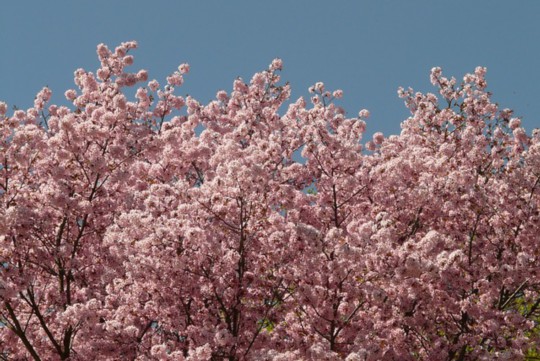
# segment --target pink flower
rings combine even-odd
[[[128,55],[128,56],[123,57],[122,62],[123,60],[124,65],[128,66],[133,64],[133,57],[132,55]]]
[[[508,119],[512,116],[513,112],[511,109],[507,108],[506,108],[500,111],[500,117],[504,119]]]
[[[439,67],[433,67],[431,70],[430,80],[433,85],[437,85],[442,73],[442,69]]]
[[[110,75],[110,70],[107,68],[101,68],[97,70],[97,77],[102,80],[106,80]]]
[[[110,53],[109,49],[108,48],[105,44],[102,43],[98,45],[97,49],[97,53],[100,59],[102,59],[102,60],[108,57]]]
[[[251,83],[259,87],[263,87],[264,86],[266,82],[266,78],[264,74],[260,73],[256,73],[252,78]]]
[[[77,96],[76,91],[72,89],[68,90],[64,93],[64,94],[67,100],[73,101]]]
[[[148,85],[151,90],[151,91],[155,92],[159,88],[159,84],[155,79],[151,81],[148,84]]]
[[[368,110],[364,109],[362,109],[358,114],[359,117],[362,118],[366,119],[369,118],[370,114],[370,112]]]
[[[194,351],[192,357],[190,354],[190,360],[197,361],[209,361],[212,355],[212,349],[210,345],[206,344],[204,345],[196,348]]]
[[[483,78],[485,75],[487,71],[487,69],[488,68],[479,66],[475,68],[475,76],[476,74],[479,78]]]
[[[121,58],[125,56],[127,51],[127,49],[123,46],[119,46],[115,48],[115,55],[119,58]]]
[[[218,90],[216,97],[219,101],[224,102],[226,102],[228,100],[228,96],[226,91],[220,90],[219,92]]]
[[[148,77],[148,74],[146,70],[140,70],[137,74],[137,80],[140,81],[147,81]]]
[[[332,94],[334,98],[338,99],[343,97],[343,91],[340,89],[336,90]]]
[[[230,334],[227,329],[220,329],[222,330],[217,331],[215,335],[214,340],[218,346],[226,346],[230,344],[233,340],[232,336]]]
[[[509,122],[509,127],[513,130],[517,128],[521,125],[521,120],[518,118],[511,118]]]
[[[372,151],[374,151],[376,148],[376,144],[372,141],[368,141],[365,146],[367,150]]]
[[[382,144],[384,140],[384,136],[382,132],[375,132],[373,136],[373,142],[378,145]]]
[[[183,83],[183,78],[181,74],[177,72],[174,73],[168,77],[167,78],[167,82],[169,85],[176,86],[181,86]]]
[[[185,63],[182,63],[178,68],[178,72],[179,70],[180,74],[185,74],[189,73],[190,69],[190,68],[189,64]]]
[[[270,67],[272,71],[273,70],[282,70],[283,64],[282,60],[278,58],[277,58],[273,60]]]
[[[49,101],[52,93],[50,89],[46,87],[44,87],[36,96],[34,103],[34,107],[38,110],[42,110],[45,104],[45,103]]]
[[[516,140],[519,142],[527,143],[528,139],[528,137],[523,128],[516,128],[513,130],[513,134]]]
[[[126,108],[126,99],[124,95],[120,94],[119,94],[115,96],[113,100],[113,105],[117,108],[123,110]]]
[[[26,113],[22,110],[16,110],[14,114],[14,117],[19,120],[22,120],[26,118]]]
[[[56,116],[57,114],[58,107],[54,104],[49,106],[48,111],[49,112],[51,116]]]
[[[4,102],[0,102],[0,116],[4,116],[6,114],[7,110],[7,104]]]
[[[127,41],[129,42],[124,42],[120,45],[123,47],[129,50],[129,49],[133,49],[137,48],[138,45],[136,41]]]

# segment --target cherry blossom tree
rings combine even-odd
[[[412,115],[402,123],[401,134],[388,137],[376,132],[371,140],[363,139],[369,112],[363,109],[353,118],[337,105],[344,92],[327,90],[320,81],[309,89],[311,99],[289,102],[290,86],[280,81],[281,60],[277,59],[250,80],[235,79],[231,92],[220,91],[206,106],[194,99],[177,95],[190,66],[183,64],[160,85],[144,71],[128,72],[136,42],[126,42],[111,50],[101,43],[96,50],[101,64],[95,74],[79,68],[75,73],[76,88],[64,92],[71,107],[50,105],[51,89],[40,90],[32,108],[8,114],[7,105],[0,102],[0,359],[11,360],[429,360],[516,360],[535,356],[540,312],[540,262],[537,244],[540,231],[540,133],[527,134],[510,109],[499,109],[486,90],[485,69],[480,67],[460,81],[444,77],[440,68],[432,68],[431,81],[441,95],[416,93],[411,89],[398,91]]]

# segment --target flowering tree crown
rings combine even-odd
[[[432,68],[431,79],[440,96],[398,90],[412,115],[402,123],[401,134],[388,137],[377,131],[369,141],[363,140],[368,110],[350,118],[336,103],[344,92],[327,90],[320,81],[310,88],[311,98],[289,102],[290,85],[280,83],[281,59],[277,59],[248,82],[236,79],[231,92],[221,91],[205,106],[193,98],[176,95],[190,67],[184,63],[161,85],[144,71],[128,72],[136,42],[126,42],[112,50],[102,44],[96,48],[101,67],[94,73],[79,68],[75,73],[76,88],[64,92],[71,107],[50,105],[51,90],[45,88],[37,94],[33,107],[8,114],[7,105],[0,104],[0,359],[9,360],[349,360],[465,360],[521,359],[534,356],[540,303],[540,275],[538,241],[540,230],[540,133],[528,135],[510,109],[499,109],[486,91],[485,68],[479,68],[459,81],[444,77],[440,68]],[[126,88],[137,86],[133,100],[125,95]]]

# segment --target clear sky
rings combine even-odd
[[[368,133],[383,131],[386,135],[400,133],[399,125],[409,114],[395,92],[400,85],[422,91],[435,91],[429,82],[430,68],[441,65],[445,74],[459,79],[479,65],[488,67],[488,88],[502,107],[513,108],[529,132],[540,127],[540,62],[540,1],[466,0],[349,1],[289,0],[260,1],[254,0],[141,1],[137,0],[63,0],[43,1],[7,0],[0,4],[0,100],[22,108],[31,107],[35,94],[46,84],[54,91],[53,102],[62,102],[64,90],[73,87],[73,71],[80,67],[93,71],[97,68],[96,45],[102,42],[113,48],[122,41],[138,40],[133,69],[146,68],[151,78],[161,81],[181,63],[189,62],[191,71],[179,93],[192,95],[204,103],[212,99],[218,89],[230,90],[234,79],[239,76],[249,80],[254,72],[265,69],[274,57],[281,57],[284,62],[283,80],[292,83],[294,98],[308,95],[307,87],[321,80],[331,89],[342,88],[345,96],[340,103],[352,117],[362,108],[369,108]]]

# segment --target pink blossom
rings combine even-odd
[[[129,56],[124,56],[122,60],[124,64],[124,65],[128,66],[133,64],[133,59],[134,59],[132,55],[127,55]]]
[[[172,76],[167,77],[167,82],[169,85],[176,86],[181,86],[183,83],[183,78],[181,74],[176,72],[171,75]]]
[[[47,87],[44,87],[36,96],[36,98],[34,102],[34,107],[37,109],[43,109],[44,105],[49,101],[52,94],[51,90]]]
[[[146,70],[140,70],[137,74],[136,76],[138,81],[147,81],[148,77],[148,74]]]
[[[372,141],[368,141],[365,146],[367,150],[372,151],[376,150],[376,144]]]
[[[120,45],[123,47],[128,50],[137,48],[138,45],[136,41],[127,41],[129,42],[124,42]]]
[[[154,92],[158,90],[159,86],[159,84],[155,79],[151,81],[148,84],[149,88]]]
[[[188,360],[191,361],[209,361],[211,358],[212,354],[212,350],[209,344],[205,344],[204,346],[197,347],[194,351],[193,356],[190,356]]]
[[[127,51],[126,47],[125,47],[121,45],[115,48],[115,54],[118,58],[122,58],[126,55]]]
[[[368,110],[364,109],[362,109],[358,114],[359,117],[362,118],[366,119],[369,118],[370,114],[370,112]]]
[[[100,68],[99,70],[98,68],[96,75],[97,73],[98,78],[102,80],[106,80],[110,75],[110,70],[106,68]]]
[[[228,97],[227,93],[225,91],[221,90],[217,92],[216,98],[220,101],[224,102],[227,101]]]
[[[283,64],[282,60],[278,58],[277,58],[273,60],[271,64],[271,70],[282,70]]]
[[[57,115],[58,106],[54,105],[55,104],[49,106],[48,111],[49,112],[51,116],[53,116]]]
[[[7,104],[4,102],[0,102],[0,116],[5,116],[5,115],[7,111]]]
[[[516,128],[513,130],[513,134],[515,138],[518,142],[527,143],[528,141],[528,137],[523,128]]]
[[[14,117],[19,120],[22,120],[26,118],[26,113],[22,110],[16,110],[14,113]]]
[[[77,96],[76,91],[72,89],[68,90],[64,93],[64,94],[67,100],[73,101]]]
[[[518,118],[511,118],[509,122],[509,127],[513,130],[514,130],[519,127],[520,127],[521,124],[521,120]]]
[[[189,64],[185,63],[182,63],[178,68],[178,72],[179,70],[180,74],[185,74],[189,73],[190,69],[190,68]]]
[[[382,144],[384,140],[384,136],[382,132],[375,132],[373,136],[373,142],[378,145]]]
[[[332,93],[333,98],[339,99],[343,97],[343,91],[340,89],[336,90]]]
[[[442,73],[442,69],[439,67],[433,67],[431,70],[430,80],[431,80],[432,85],[438,85],[440,81],[440,78]]]
[[[214,339],[216,343],[220,346],[225,346],[230,344],[233,340],[228,330],[224,329],[222,329],[217,332]]]
[[[109,56],[110,52],[108,48],[105,44],[99,44],[97,48],[97,53],[98,55],[101,60],[104,59]]]

